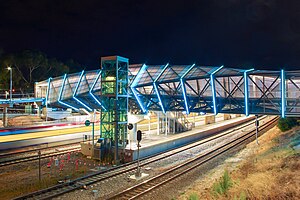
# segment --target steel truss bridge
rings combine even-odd
[[[216,113],[255,114],[290,116],[300,116],[300,71],[272,71],[248,69],[247,70],[241,69],[228,68],[221,66],[177,65],[151,65],[141,64],[139,65],[129,65],[129,73],[129,107],[131,111],[140,111],[145,113],[149,110],[160,111],[165,113],[168,111],[182,111],[188,113],[193,112]],[[35,88],[36,98],[45,98],[45,104],[49,107],[57,107],[70,108],[77,111],[81,108],[91,111],[94,109],[106,109],[105,102],[101,102],[101,91],[109,91],[118,86],[109,84],[109,77],[106,78],[105,84],[101,84],[101,70],[94,70],[92,71],[83,71],[79,73],[67,74],[36,83]],[[111,77],[111,81],[114,82],[114,77]]]

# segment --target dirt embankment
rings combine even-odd
[[[226,160],[225,163],[215,169],[212,169],[208,175],[190,186],[178,199],[182,200],[185,199],[300,199],[300,150],[299,146],[300,142],[300,126],[289,131],[282,133],[276,126],[269,131],[259,138],[259,145],[253,142],[235,156]],[[224,181],[224,170],[229,171],[229,180]],[[225,183],[229,185],[228,189],[223,190],[218,183]]]

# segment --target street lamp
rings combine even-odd
[[[12,67],[7,67],[7,68],[10,72],[10,101],[12,101]]]

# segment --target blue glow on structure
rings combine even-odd
[[[184,82],[184,77],[192,70],[195,65],[194,63],[192,66],[191,64],[191,67],[181,76],[180,81],[182,87],[183,95],[185,106],[186,113],[188,114],[190,113],[188,104],[187,99],[186,90]]]
[[[139,105],[143,112],[144,113],[148,112],[147,111],[144,107],[137,93],[135,88],[131,87],[132,92],[136,99]]]
[[[51,84],[50,86],[51,82],[51,77],[48,79],[47,92],[45,100],[47,106],[48,102],[48,97],[50,93],[50,88]]]
[[[101,74],[101,70],[100,70],[93,84],[92,85],[91,90],[90,88],[89,93],[96,102],[106,111],[106,110],[100,102],[95,96],[92,92],[96,84],[96,83],[98,80]]]
[[[158,75],[155,79],[154,82],[158,82],[157,81],[161,76],[167,68],[169,64],[170,63],[167,63]]]
[[[142,74],[143,74],[147,67],[144,63],[143,65],[135,77],[130,87],[133,94],[139,105],[142,110],[143,113],[146,113],[147,111],[138,95],[135,87],[137,83],[138,83],[140,79]]]
[[[184,101],[185,105],[186,113],[189,114],[189,107],[187,102],[186,91],[186,90],[183,79],[181,77],[180,81],[182,88]]]
[[[285,80],[285,73],[283,69],[281,71],[281,117],[284,118],[285,118],[286,102],[285,97],[286,99],[286,95]]]
[[[87,109],[90,111],[92,111],[92,109],[77,98],[76,99],[76,94],[78,90],[80,84],[84,73],[84,69],[81,74],[78,82],[75,89],[73,94],[73,98]]]
[[[140,70],[139,70],[137,74],[132,82],[131,87],[135,87],[140,79],[142,75],[144,72],[144,70],[145,72],[147,67],[144,63],[143,65]]]
[[[77,111],[80,110],[68,104],[61,101],[61,98],[65,83],[65,82],[67,75],[68,74],[65,74],[63,79],[61,88],[60,93],[58,98],[58,102],[61,104],[71,108]]]
[[[158,97],[159,102],[161,106],[163,113],[166,113],[163,105],[162,102],[158,89],[156,83],[155,82],[153,83],[155,91]]]
[[[62,84],[59,95],[58,100],[59,102],[61,99],[62,93],[63,91],[66,78],[67,74],[65,74],[63,79]]]
[[[181,77],[182,79],[194,68],[195,64],[191,65],[191,66]]]
[[[153,83],[154,88],[158,98],[160,106],[161,106],[163,113],[166,113],[165,109],[162,102],[160,94],[158,90],[157,83],[156,85],[157,80],[158,80],[167,68],[169,64],[168,62],[164,67],[163,69],[158,75],[155,79]]]
[[[216,93],[214,81],[214,74],[218,72],[218,71],[224,67],[223,64],[222,66],[213,71],[210,75],[211,86],[212,88],[213,104],[213,110],[215,115],[217,115],[218,111],[217,113],[216,97]]]
[[[97,82],[100,77],[101,74],[101,70],[100,70],[97,76],[96,77],[96,78],[94,82],[91,87],[90,91],[89,92],[91,93],[95,86]]]
[[[245,115],[248,116],[249,114],[249,105],[248,107],[249,101],[249,96],[248,81],[247,72],[253,71],[255,69],[248,69],[250,70],[245,70],[244,73],[244,92],[245,108]]]

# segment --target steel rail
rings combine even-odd
[[[108,197],[107,199],[135,199],[150,192],[159,187],[160,187],[177,178],[191,172],[194,169],[198,167],[224,153],[238,146],[246,141],[251,138],[255,136],[255,130],[252,130],[231,141],[217,147],[205,153],[199,155],[162,173],[157,175],[138,184],[124,190],[114,195]],[[274,125],[277,122],[278,118],[277,116],[276,118],[263,125],[262,130],[268,129],[269,127]]]
[[[12,159],[3,161],[0,162],[0,167],[4,167],[5,166],[17,164],[26,162],[38,160],[39,159],[38,155],[31,155],[33,156],[28,156],[21,158]],[[78,151],[82,148],[76,147],[72,147],[74,148],[70,148],[60,151],[61,152],[56,152],[46,153],[41,155],[41,159],[49,158],[50,157],[62,155],[67,153],[72,152]]]
[[[78,178],[67,183],[60,184],[44,189],[22,196],[15,198],[16,199],[50,199],[58,196],[75,190],[81,188],[85,185],[90,185],[96,182],[103,181],[121,174],[130,172],[136,170],[136,161],[128,163],[122,165],[98,172],[97,172]],[[164,159],[195,147],[209,142],[228,135],[233,133],[236,131],[254,124],[255,120],[251,120],[250,122],[246,122],[242,125],[239,125],[229,130],[213,136],[208,136],[203,138],[199,141],[189,144],[185,146],[175,148],[171,150],[154,155],[146,157],[140,160],[141,162],[140,166],[144,166],[157,161]],[[264,116],[259,119],[265,119],[266,117]]]

